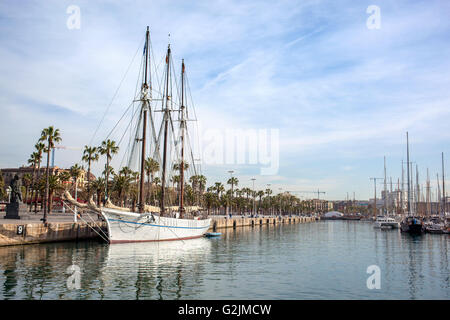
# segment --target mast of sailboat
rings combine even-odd
[[[387,188],[386,171],[386,158],[384,155],[384,202],[383,206],[384,206],[383,210],[383,214],[386,215],[387,213]]]
[[[185,83],[184,76],[185,70],[184,59],[182,60],[181,81],[181,120],[180,124],[181,134],[180,138],[181,140],[181,153],[180,172],[180,193],[179,200],[180,198],[179,208],[180,218],[184,217],[183,216],[184,210],[184,143],[185,125],[185,121],[184,112],[185,108],[184,101],[184,81]]]
[[[169,99],[170,101],[169,92],[169,88],[170,66],[170,54],[171,52],[169,43],[166,58],[166,75],[165,96],[166,100],[164,112],[164,133],[163,158],[162,169],[161,186],[162,184],[161,191],[161,204],[160,202],[161,215],[165,215],[165,189],[166,175],[167,153],[167,143],[169,115]]]
[[[416,210],[415,212],[418,216],[419,214],[419,210],[420,194],[419,177],[418,165],[416,163],[416,187],[415,204]]]
[[[426,211],[428,216],[432,215],[431,214],[430,201],[430,181],[429,174],[429,170],[427,167],[427,174],[426,191]]]
[[[410,195],[411,197],[410,190],[410,177],[409,170],[410,172],[409,161],[409,143],[408,132],[406,132],[407,144],[407,182],[408,180],[407,189],[407,212],[408,216],[411,214],[410,209],[411,211],[410,202]]]
[[[445,219],[446,211],[446,203],[445,186],[445,181],[444,164],[444,154],[442,151],[442,186],[443,204],[443,208],[442,213],[443,211],[443,216]]]
[[[149,90],[148,79],[148,68],[149,46],[149,27],[147,26],[146,36],[145,53],[145,70],[144,81],[141,96],[143,115],[142,143],[141,154],[140,182],[139,191],[139,212],[143,214],[145,206],[144,191],[144,180],[145,174],[144,175],[145,166],[145,156],[146,138],[147,116],[147,112],[149,108],[148,103],[148,94]]]
[[[441,213],[441,199],[440,186],[439,179],[439,175],[437,172],[436,176],[437,180],[437,195],[436,193],[437,200],[437,214],[440,215]]]
[[[402,160],[402,175],[401,184],[401,188],[400,195],[401,193],[400,200],[401,213],[404,214],[404,165],[403,158]]]

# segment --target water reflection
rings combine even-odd
[[[189,291],[202,285],[202,278],[203,266],[209,258],[212,243],[207,239],[195,239],[185,241],[140,243],[130,244],[117,244],[109,246],[106,261],[101,271],[104,287],[109,289],[111,299],[122,297],[133,299],[179,299],[183,297],[185,290]]]
[[[252,299],[450,299],[448,236],[434,235],[425,235],[418,237],[402,234],[396,230],[383,231],[373,228],[371,223],[347,221],[324,221],[312,224],[291,224],[247,227],[221,230],[222,236],[218,238],[168,242],[106,245],[98,242],[61,243],[6,247],[0,247],[0,299]],[[382,272],[382,290],[370,290],[366,288],[367,266],[377,264]],[[67,268],[72,265],[78,265],[81,271],[81,290],[70,290],[67,286]]]

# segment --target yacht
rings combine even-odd
[[[389,228],[398,229],[400,226],[399,222],[397,222],[394,218],[387,216],[377,216],[377,218],[374,223],[374,227],[377,228]]]

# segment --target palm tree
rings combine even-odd
[[[232,178],[228,179],[227,184],[231,184],[231,202],[233,201],[234,192],[233,188],[235,184],[237,187],[239,180],[235,177],[230,177]],[[233,207],[232,202],[231,205],[231,211],[233,211]]]
[[[214,186],[214,190],[215,190],[218,196],[220,196],[223,191],[225,191],[225,189],[222,183],[218,182],[216,182]]]
[[[3,200],[6,196],[6,192],[4,186],[5,188],[3,176],[1,170],[0,171],[0,200]]]
[[[105,190],[105,181],[102,177],[98,177],[98,178],[92,181],[92,189],[96,192],[97,198],[97,205],[100,206],[100,201],[102,192]]]
[[[266,197],[268,200],[268,204],[270,215],[272,215],[271,206],[271,199],[270,195],[274,192],[269,188],[268,187],[265,191]]]
[[[60,175],[58,175],[61,182],[64,186],[64,189],[67,189],[67,183],[70,181],[71,177],[71,173],[67,171],[63,171],[58,174]]]
[[[118,153],[119,147],[117,146],[115,141],[108,139],[104,141],[103,141],[99,149],[100,154],[105,155],[106,155],[106,164],[105,168],[109,168],[110,161],[113,155]],[[105,178],[106,182],[105,187],[105,202],[108,195],[108,190],[109,170],[105,170]]]
[[[29,188],[32,183],[32,175],[30,173],[26,173],[22,178],[22,183],[25,187],[25,195],[24,202],[26,205],[28,198],[28,192]]]
[[[189,164],[184,161],[180,161],[179,163],[174,163],[173,166],[173,170],[175,171],[179,171],[181,169],[181,165],[183,164],[183,168],[185,171],[189,168]]]
[[[63,189],[60,182],[59,176],[53,175],[51,176],[50,176],[48,181],[49,199],[49,207],[51,210],[53,199],[54,192]]]
[[[204,194],[204,198],[207,210],[207,213],[209,216],[209,212],[212,206],[214,206],[217,202],[217,198],[216,194],[215,194],[211,192],[207,192]]]
[[[133,173],[133,172],[129,167],[125,166],[119,171],[119,175],[122,175],[127,177],[132,175]]]
[[[82,169],[77,163],[70,168],[70,174],[73,180],[74,190],[74,197],[76,201],[77,199],[77,185],[78,179],[80,176],[82,172]]]
[[[120,173],[118,174],[120,175],[115,175],[113,181],[113,190],[117,191],[120,205],[124,207],[124,196],[126,197],[130,189],[132,178],[131,176]]]
[[[33,166],[32,177],[31,185],[32,187],[30,193],[30,198],[31,198],[29,210],[31,213],[32,208],[32,204],[33,194],[35,187],[35,178],[37,159],[37,152],[33,152],[28,160],[28,163]]]
[[[38,194],[40,193],[37,185],[38,185],[40,178],[40,169],[41,165],[42,157],[43,152],[46,152],[45,144],[41,142],[39,142],[35,144],[36,153],[37,169],[37,175],[35,184],[36,186],[35,197],[34,201],[35,205],[35,213],[37,213],[37,202]],[[42,206],[42,201],[41,203],[41,208]]]
[[[262,197],[264,196],[265,192],[261,190],[257,192],[256,191],[256,196],[260,197],[259,198],[259,205],[258,212],[261,208]]]
[[[160,167],[158,162],[154,159],[150,157],[148,157],[145,161],[145,166],[144,168],[148,179],[148,187],[147,192],[148,190],[147,197],[147,201],[150,201],[150,197],[153,192],[151,190],[153,182],[155,172],[158,172]]]
[[[88,164],[88,174],[87,172],[88,178],[88,184],[87,186],[88,196],[89,198],[90,190],[90,179],[91,167],[91,163],[99,160],[99,156],[98,149],[97,147],[90,147],[86,145],[85,145],[83,153],[82,160]]]
[[[46,180],[45,197],[44,215],[42,220],[45,224],[47,221],[47,211],[51,210],[49,198],[49,170],[50,152],[54,147],[54,142],[60,142],[61,140],[59,129],[55,129],[52,125],[47,128],[44,128],[41,133],[40,141],[47,141],[47,149],[46,147],[47,155]]]

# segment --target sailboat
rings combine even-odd
[[[424,233],[425,227],[421,217],[412,214],[411,205],[411,196],[410,173],[409,149],[409,148],[408,132],[406,133],[407,141],[407,178],[408,182],[407,184],[408,188],[407,193],[407,216],[401,221],[400,228],[402,232],[407,232],[407,233],[420,235]]]
[[[448,227],[446,224],[446,212],[445,208],[446,208],[445,185],[445,181],[444,176],[445,178],[444,165],[444,155],[442,151],[442,187],[443,193],[441,211],[441,215],[434,216],[430,216],[428,220],[425,225],[427,234],[428,233],[439,234],[447,233],[448,229]]]
[[[400,225],[393,217],[390,217],[387,203],[388,197],[387,199],[388,192],[387,194],[386,165],[386,157],[384,157],[384,201],[383,210],[384,214],[382,215],[378,215],[374,223],[374,227],[376,228],[380,228],[385,230],[388,229],[398,229]],[[391,193],[389,194],[392,194],[392,181],[391,184]]]
[[[135,113],[140,115],[133,128],[136,128],[132,143],[129,164],[133,155],[139,154],[137,162],[140,170],[138,185],[139,189],[138,212],[134,212],[132,208],[121,207],[113,205],[107,197],[104,206],[96,206],[92,198],[88,202],[87,206],[101,215],[106,222],[107,226],[108,243],[142,242],[192,239],[202,237],[210,227],[211,219],[200,212],[201,208],[197,206],[186,207],[184,203],[185,165],[187,168],[187,160],[185,156],[187,125],[185,65],[182,60],[181,83],[181,99],[178,104],[173,99],[172,90],[171,49],[169,43],[165,59],[164,84],[163,92],[158,92],[162,99],[153,99],[150,66],[150,40],[149,29],[147,26],[143,56],[143,73],[139,96],[134,101],[139,103],[139,108]],[[161,172],[161,190],[157,207],[146,204],[144,193],[145,165],[146,155],[151,152],[159,161]],[[168,186],[170,165],[174,164],[178,159],[179,175],[178,206],[169,206]],[[157,111],[161,112],[162,118],[157,136],[154,114]],[[178,132],[179,136],[175,139],[174,121],[178,121],[180,124]],[[157,100],[161,101],[161,110],[153,110],[154,104]],[[71,203],[76,205],[67,193],[64,197]],[[172,113],[178,113],[178,120],[174,120]],[[148,126],[154,140],[149,140]],[[146,150],[147,145],[153,146],[153,150]],[[173,147],[169,148],[169,143],[173,143]]]

